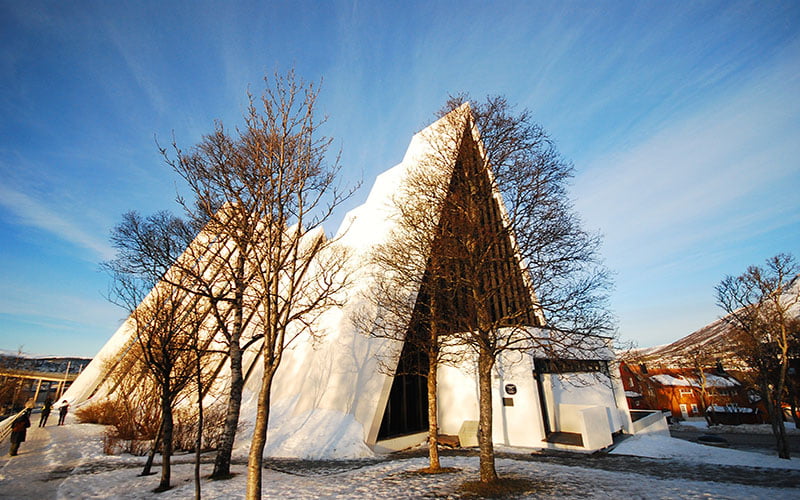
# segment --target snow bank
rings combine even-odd
[[[298,396],[289,399],[273,403],[270,409],[270,418],[264,457],[271,457],[313,459],[353,459],[373,457],[375,453],[364,443],[364,428],[352,415],[333,410],[314,409],[298,415],[292,415]],[[249,450],[256,411],[255,394],[250,395],[242,404],[242,429],[237,435],[237,454],[246,455]]]
[[[708,463],[713,464],[788,469],[800,470],[800,459],[787,460],[769,456],[736,450],[707,446],[679,439],[653,434],[645,434],[631,437],[619,444],[611,453],[614,454],[677,460],[696,463]]]
[[[351,415],[331,410],[316,409],[295,417],[281,419],[280,423],[277,427],[270,426],[265,456],[276,457],[315,459],[351,459],[373,457],[373,453],[365,443],[363,437],[364,433],[362,425]]]

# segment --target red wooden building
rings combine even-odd
[[[720,370],[704,371],[701,375],[697,370],[673,368],[649,367],[644,364],[620,363],[620,373],[630,409],[658,409],[670,412],[674,419],[686,419],[692,417],[708,417],[719,423],[750,423],[761,422],[761,412],[742,383],[729,373]]]

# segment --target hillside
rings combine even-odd
[[[736,368],[739,364],[734,353],[732,340],[734,333],[732,325],[726,320],[727,316],[716,320],[709,324],[670,344],[635,350],[634,356],[643,361],[665,366],[684,364],[686,359],[690,358],[692,354],[700,352],[710,353],[725,366],[731,368]],[[787,295],[794,296],[800,295],[800,274],[793,279]],[[795,303],[790,309],[794,316],[800,320],[800,303]]]

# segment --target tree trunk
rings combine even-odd
[[[765,403],[772,430],[776,443],[776,449],[779,458],[790,459],[789,449],[782,417],[782,410],[780,406],[780,398],[773,399],[773,392],[769,390],[767,381],[762,381],[762,396]],[[775,403],[776,399],[778,402],[777,406]]]
[[[436,472],[441,469],[438,449],[438,410],[437,387],[437,366],[438,362],[432,352],[429,357],[427,381],[428,410],[429,428],[429,468],[431,472]]]
[[[195,493],[195,500],[201,500],[201,489],[200,472],[202,445],[202,439],[204,422],[203,407],[202,365],[199,351],[196,354],[196,368],[197,403],[198,411],[198,425],[197,434],[195,442],[195,462],[194,471]]]
[[[173,444],[173,421],[170,388],[166,385],[162,399],[162,410],[163,432],[162,454],[161,481],[156,491],[165,491],[171,488],[171,459]]]
[[[795,428],[800,429],[800,416],[798,416],[797,395],[797,387],[795,383],[787,379],[787,383],[789,384],[790,392],[790,405],[792,416],[793,421],[795,425]]]
[[[438,447],[438,396],[437,392],[438,382],[437,378],[439,357],[439,334],[438,324],[439,318],[438,303],[436,295],[436,290],[431,294],[430,301],[429,333],[427,353],[428,357],[427,384],[428,409],[429,431],[428,443],[429,451],[429,468],[431,472],[437,472],[441,470]]]
[[[143,470],[140,474],[140,476],[145,476],[153,474],[151,470],[155,455],[161,443],[162,434],[163,430],[163,418],[154,440],[154,442],[149,453]]]
[[[262,493],[262,477],[263,455],[266,442],[269,419],[271,387],[276,367],[272,366],[265,366],[261,386],[258,397],[257,413],[248,460],[248,468],[246,494],[246,500],[260,500]],[[265,360],[268,355],[264,352]]]
[[[231,338],[230,354],[229,358],[231,375],[229,398],[224,430],[216,457],[212,479],[227,479],[231,477],[230,470],[232,451],[238,425],[242,394],[244,384],[242,368],[242,355],[238,335],[236,339]]]
[[[772,429],[776,440],[776,448],[778,453],[778,457],[784,459],[790,459],[790,453],[783,420],[780,407],[775,409],[771,418]]]
[[[479,427],[478,436],[480,452],[480,481],[484,483],[492,482],[498,479],[495,467],[495,460],[493,448],[492,413],[492,384],[491,375],[494,362],[494,357],[482,347],[479,352],[478,363],[479,387]]]

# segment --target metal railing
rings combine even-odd
[[[28,409],[24,409],[16,414],[7,418],[0,423],[0,444],[10,435],[13,422]]]

